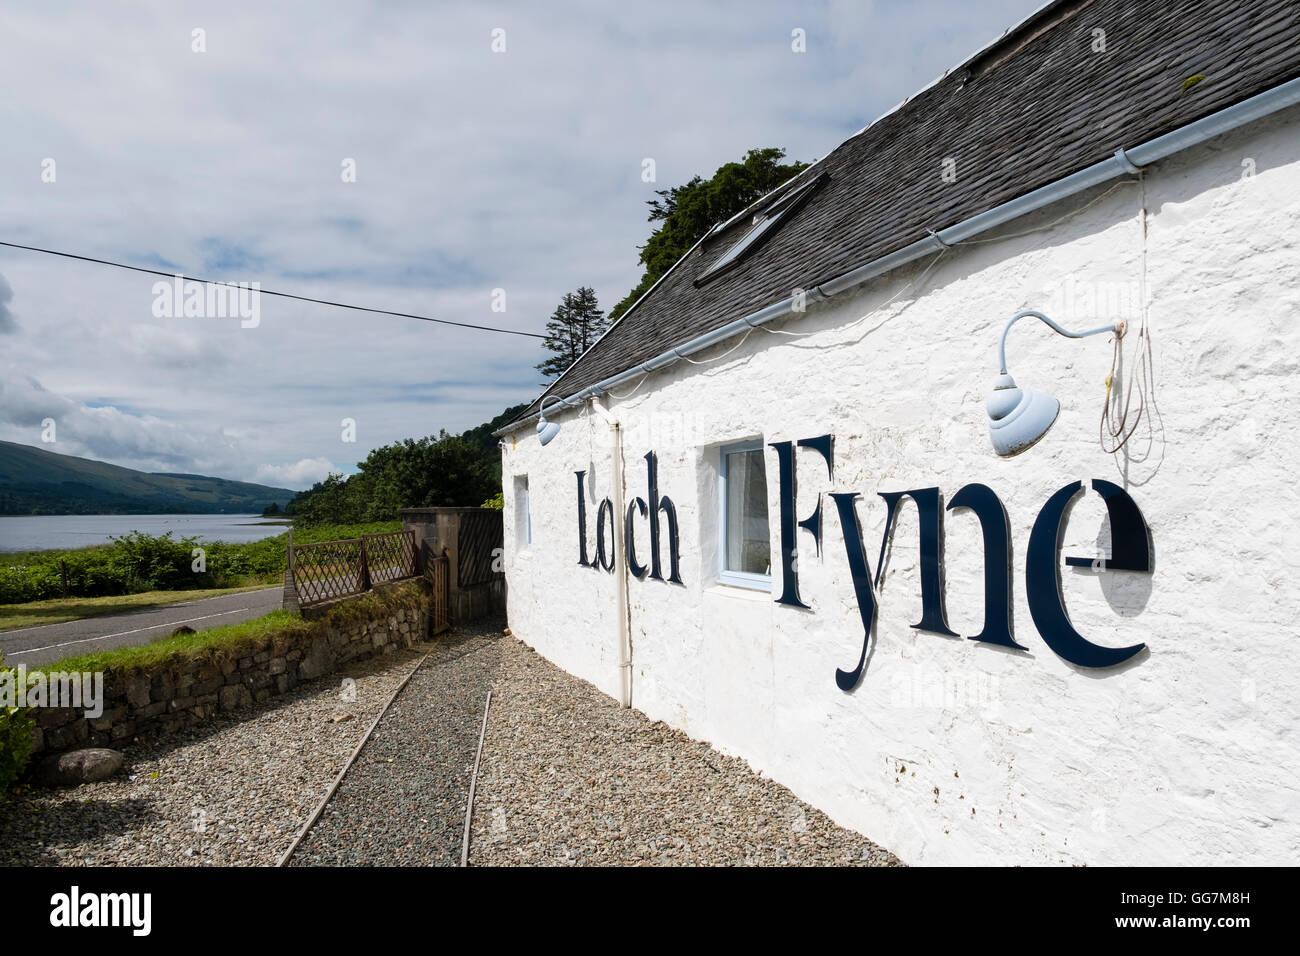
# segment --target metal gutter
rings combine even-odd
[[[826,299],[936,251],[960,242],[1116,178],[1137,173],[1143,167],[1289,107],[1300,103],[1300,78],[1294,79],[1129,149],[1121,149],[1108,158],[963,221],[927,235],[899,249],[810,288],[803,298],[806,305]],[[571,408],[636,376],[670,367],[681,358],[723,341],[748,329],[791,314],[797,297],[791,296],[686,342],[558,401]],[[497,436],[513,433],[538,418],[536,412],[493,432]]]

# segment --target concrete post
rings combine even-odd
[[[287,561],[283,587],[282,609],[297,614],[300,610],[294,577],[293,531],[291,527],[288,532],[287,555]]]

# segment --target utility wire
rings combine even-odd
[[[414,319],[452,326],[543,339],[546,335],[503,328],[460,322],[414,314],[368,307],[259,288],[258,293],[357,311]],[[165,272],[108,260],[4,241],[0,241],[0,246],[40,253],[104,265],[167,278],[180,278],[195,282],[214,285],[237,286],[235,283],[204,279],[172,272]]]

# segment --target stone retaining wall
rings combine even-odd
[[[202,722],[217,714],[234,711],[285,693],[304,681],[321,677],[354,662],[408,648],[427,637],[429,629],[429,589],[423,581],[382,586],[375,591],[332,608],[317,619],[235,650],[217,648],[150,668],[104,669],[104,711],[98,718],[89,718],[78,708],[34,708],[33,755],[89,746],[120,747],[139,738],[179,730]]]

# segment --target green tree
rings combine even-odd
[[[400,508],[442,506],[476,506],[500,488],[499,475],[492,470],[476,443],[443,431],[439,435],[401,441],[375,449],[358,465],[359,473],[348,477],[335,473],[294,498],[293,507],[296,522],[304,526],[330,523],[348,524],[397,519]]]
[[[397,518],[397,509],[407,507],[457,506],[476,506],[495,491],[497,483],[474,445],[458,436],[442,431],[437,438],[408,439],[376,450],[361,465],[362,477],[374,475],[364,520],[373,521]]]
[[[641,250],[639,259],[645,270],[639,284],[609,312],[609,321],[617,320],[715,224],[730,218],[770,191],[807,168],[808,164],[800,162],[781,164],[786,152],[782,148],[750,149],[742,161],[723,164],[707,181],[697,174],[686,184],[655,192],[660,198],[647,201],[651,209],[647,221],[663,223],[651,235]]]
[[[499,488],[501,478],[501,455],[499,447],[499,439],[493,435],[494,431],[512,421],[526,410],[528,402],[509,407],[489,421],[466,431],[460,437],[475,446]]]
[[[339,473],[331,473],[323,481],[315,483],[310,490],[298,493],[292,501],[289,510],[294,515],[296,523],[306,526],[328,523],[348,524],[361,522],[367,489],[365,485],[374,481],[357,481],[360,475],[350,477]]]
[[[594,289],[581,286],[576,292],[566,294],[546,325],[544,345],[552,354],[535,367],[545,375],[555,376],[563,373],[592,345],[609,324],[598,304]]]
[[[501,457],[498,439],[491,433],[517,417],[527,408],[527,402],[510,407],[489,421],[454,437],[443,430],[436,436],[405,440],[373,450],[358,466],[360,472],[351,476],[332,474],[306,491],[297,493],[283,513],[292,516],[297,526],[306,527],[324,524],[355,524],[396,519],[398,509],[406,507],[452,506],[475,507],[501,492]],[[4,589],[3,569],[0,569],[0,592]]]

